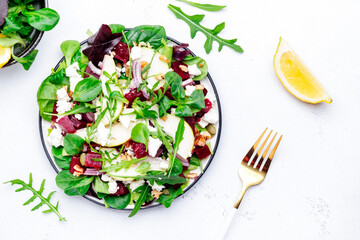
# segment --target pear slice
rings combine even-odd
[[[183,136],[183,139],[180,144],[179,147],[177,154],[186,159],[191,156],[193,148],[194,148],[194,142],[195,138],[192,129],[186,121],[184,123],[185,128]],[[167,120],[165,120],[165,121],[161,119],[157,119],[158,124],[163,127],[164,132],[173,138],[175,138],[176,131],[181,118],[178,117],[170,114],[167,114],[166,118],[162,118]]]
[[[105,75],[109,75],[116,79],[117,83],[118,81],[115,63],[112,57],[108,55],[105,55],[103,61],[102,71],[101,72],[100,79],[102,83],[102,89],[103,93],[105,96],[109,96],[109,94],[106,88],[106,87],[105,83],[110,79]],[[123,109],[123,102],[116,100],[116,109],[112,121],[118,117],[121,113]],[[111,83],[109,85],[111,91],[119,91],[123,95],[122,90],[117,84]],[[109,112],[107,112],[101,121],[104,125],[108,125],[110,122],[110,116]],[[101,110],[99,108],[99,111],[101,111],[106,108],[108,101],[108,100],[104,98],[101,105]]]

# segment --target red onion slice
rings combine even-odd
[[[189,78],[189,79],[183,81],[182,83],[182,87],[183,87],[190,85],[195,85],[195,81],[194,83],[193,79]]]
[[[98,75],[101,75],[101,69],[97,68],[91,61],[88,63],[88,65],[92,72],[93,72]]]
[[[99,176],[100,174],[100,173],[97,169],[93,168],[86,168],[85,173],[84,171],[83,175],[90,176]]]

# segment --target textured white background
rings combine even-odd
[[[192,15],[202,11],[171,0],[108,0],[104,1],[86,0],[51,0],[49,5],[60,13],[62,19],[53,31],[46,33],[38,46],[39,54],[29,72],[24,71],[19,64],[0,70],[0,149],[1,155],[0,182],[16,178],[27,179],[29,172],[33,172],[36,185],[43,178],[47,179],[47,191],[58,190],[53,198],[60,200],[60,212],[67,217],[68,222],[59,222],[54,214],[43,215],[40,211],[30,212],[30,207],[21,205],[31,195],[25,192],[15,193],[15,186],[0,184],[0,239],[212,239],[212,233],[223,221],[233,203],[241,185],[236,170],[242,157],[264,128],[268,126],[282,133],[284,137],[267,178],[263,184],[248,191],[230,229],[228,239],[360,239],[360,233],[360,161],[358,152],[360,143],[360,37],[358,26],[360,2],[355,0],[313,0],[291,1],[286,0],[220,1],[206,1],[214,3],[226,3],[228,7],[219,13],[207,13],[203,24],[210,27],[226,20],[226,28],[221,36],[227,38],[237,37],[245,53],[239,54],[225,47],[221,53],[214,51],[207,56],[203,49],[204,38],[200,32],[194,40],[190,39],[188,26],[184,22],[177,20],[167,8],[167,4],[171,2]],[[86,38],[86,29],[96,31],[101,23],[121,23],[128,27],[144,24],[159,24],[165,27],[169,36],[188,43],[193,51],[206,59],[221,98],[223,113],[223,133],[216,157],[206,173],[196,186],[174,202],[171,208],[159,207],[139,212],[134,218],[129,219],[126,212],[105,209],[79,197],[67,197],[55,184],[55,174],[43,151],[39,137],[36,92],[39,85],[62,55],[58,45],[64,40],[71,39],[82,40]],[[272,59],[280,36],[284,37],[304,60],[328,91],[334,100],[331,105],[324,104],[312,105],[301,102],[290,95],[276,78],[272,64]]]

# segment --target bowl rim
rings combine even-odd
[[[21,52],[17,57],[21,57],[22,58],[30,54],[36,48],[43,36],[44,32],[45,31],[40,31],[36,29],[33,30],[35,30],[35,34],[33,39]],[[2,68],[7,67],[15,64],[18,63],[15,59],[11,57],[11,58]],[[49,7],[48,2],[48,0],[42,0],[44,5],[44,8],[48,8]]]
[[[212,78],[208,71],[207,76],[215,95],[217,103],[219,120],[217,132],[217,138],[214,145],[212,152],[213,152],[208,161],[206,165],[203,169],[203,172],[190,184],[185,188],[182,194],[176,197],[177,198],[183,195],[195,185],[205,173],[207,169],[208,169],[214,158],[220,142],[221,137],[222,123],[222,116],[221,105],[218,93],[216,87]],[[42,119],[39,112],[39,129],[42,146],[49,161],[56,173],[59,173],[58,167],[56,165],[48,150],[43,133],[42,126]],[[82,196],[82,197],[96,204],[101,206],[105,206],[103,202],[102,204],[99,199],[95,199],[96,197],[84,194],[86,195]],[[150,205],[140,207],[142,210],[151,208],[162,205],[157,202]],[[167,39],[173,42],[178,45],[182,43],[177,40],[171,37],[167,36]],[[54,69],[56,71],[60,64],[65,58],[63,56],[56,65]],[[119,209],[109,208],[115,210],[132,211],[132,209]],[[189,50],[191,55],[195,57],[197,56],[188,48],[184,49]],[[87,40],[85,40],[80,43],[82,45],[86,44]],[[125,28],[125,32],[130,30],[133,28]]]

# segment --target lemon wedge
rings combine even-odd
[[[2,68],[11,58],[11,48],[7,47],[4,47],[0,46],[0,68]],[[0,38],[5,36],[1,34],[0,33]]]
[[[291,48],[287,42],[281,38],[280,39],[273,61],[274,67],[276,74],[283,85],[289,92],[297,98],[305,102],[314,104],[322,102],[331,103],[332,99],[323,87],[320,82],[318,82],[314,76],[295,52]]]

